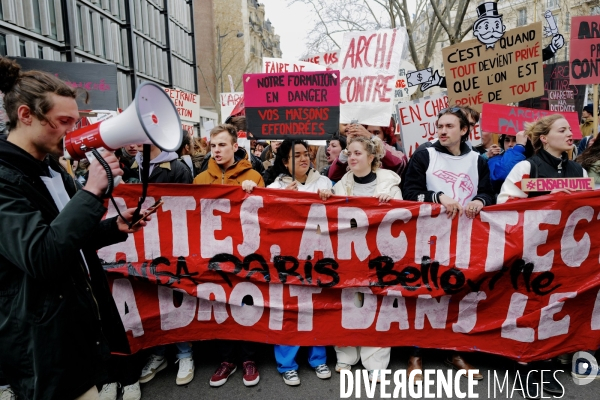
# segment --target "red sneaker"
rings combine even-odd
[[[258,370],[254,362],[252,361],[247,361],[243,363],[243,382],[245,386],[253,386],[259,383],[260,378]]]
[[[219,367],[212,376],[210,380],[210,386],[214,387],[218,387],[224,385],[227,381],[230,376],[235,372],[237,368],[234,364],[226,362],[222,362]]]

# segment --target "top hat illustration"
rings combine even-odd
[[[498,10],[497,3],[493,2],[488,2],[480,4],[477,8],[478,18],[479,19],[489,17],[497,17],[499,18],[503,16],[498,13]]]
[[[501,18],[502,16],[498,11],[497,3],[493,2],[487,2],[480,4],[477,8],[478,18],[474,25],[475,30],[478,24],[483,21],[487,18]]]

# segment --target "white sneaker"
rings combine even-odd
[[[123,400],[141,400],[141,391],[139,381],[129,386],[125,386],[123,392]]]
[[[16,397],[13,391],[10,387],[0,389],[0,400],[16,400]]]
[[[327,365],[328,364],[322,364],[315,367],[315,371],[318,378],[323,379],[327,379],[331,377],[331,372]]]
[[[118,391],[118,384],[115,382],[111,383],[110,383],[103,385],[101,390],[99,393],[99,400],[115,400],[117,399]]]
[[[296,370],[291,370],[283,373],[283,379],[286,384],[292,386],[296,386],[301,384],[300,379]]]
[[[161,356],[151,355],[148,359],[146,364],[143,369],[138,383],[144,383],[148,382],[154,378],[157,373],[163,370],[167,366],[167,362],[166,358]]]
[[[343,363],[338,363],[340,362],[336,363],[335,370],[336,372],[340,372],[342,370],[351,370],[352,368],[353,367],[349,364]]]
[[[195,369],[193,359],[192,357],[187,357],[185,358],[179,359],[175,362],[179,364],[179,368],[176,380],[176,385],[185,385],[189,383],[193,380],[194,376],[194,371]]]

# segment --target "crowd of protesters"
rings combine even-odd
[[[128,354],[124,332],[95,250],[126,238],[128,234],[146,225],[144,221],[134,230],[117,217],[101,221],[105,210],[101,196],[107,185],[106,172],[94,162],[70,162],[61,157],[62,139],[79,118],[75,100],[77,93],[55,77],[36,71],[22,72],[16,63],[0,58],[0,83],[9,120],[6,134],[0,141],[0,226],[4,240],[0,242],[0,399],[116,399],[121,387],[124,400],[141,399],[140,383],[148,382],[167,366],[166,345],[150,349],[148,358],[141,361],[139,355],[110,355],[110,351]],[[248,150],[238,144],[238,130],[247,131],[243,115],[211,130],[208,140],[193,137],[186,132],[179,152],[165,152],[151,145],[149,171],[144,171],[142,146],[129,145],[106,157],[114,175],[121,175],[126,183],[140,183],[146,174],[150,183],[235,185],[250,193],[256,187],[317,193],[324,202],[333,196],[376,197],[381,203],[402,200],[442,204],[449,219],[464,215],[474,219],[487,205],[555,193],[570,194],[566,188],[546,192],[523,192],[517,182],[524,178],[593,177],[600,188],[600,142],[594,141],[593,129],[587,129],[591,109],[586,105],[584,125],[587,135],[577,151],[568,121],[558,114],[542,117],[514,136],[501,135],[497,146],[491,133],[483,133],[482,145],[472,147],[468,136],[480,114],[468,107],[454,106],[438,112],[436,140],[420,146],[408,160],[392,120],[389,126],[341,124],[338,134],[320,149],[303,141],[252,141]],[[250,341],[216,341],[220,363],[208,384],[219,388],[241,367],[243,385],[254,386],[261,380],[255,360],[256,345]],[[351,368],[360,361],[373,380],[373,371],[387,368],[390,360],[390,347],[336,347],[335,372]],[[274,359],[286,385],[300,385],[296,356],[300,346],[274,345]],[[174,344],[178,366],[176,385],[187,385],[194,377],[193,343],[185,342]],[[309,363],[320,379],[331,378],[324,346],[311,346],[308,352]],[[462,353],[447,352],[446,364],[457,369],[475,370]],[[408,370],[423,369],[420,351],[411,349]],[[539,387],[550,393],[560,393],[560,385],[552,376]],[[360,308],[364,298],[359,292],[354,301]],[[517,368],[527,371],[534,366],[520,363]],[[541,394],[531,378],[532,393]],[[124,217],[132,216],[132,208],[124,213]]]

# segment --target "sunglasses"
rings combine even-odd
[[[442,110],[438,113],[438,119],[443,115],[449,113],[455,113],[459,111],[463,112],[462,111],[462,108],[458,107],[459,106],[455,106],[453,107],[449,107]]]

